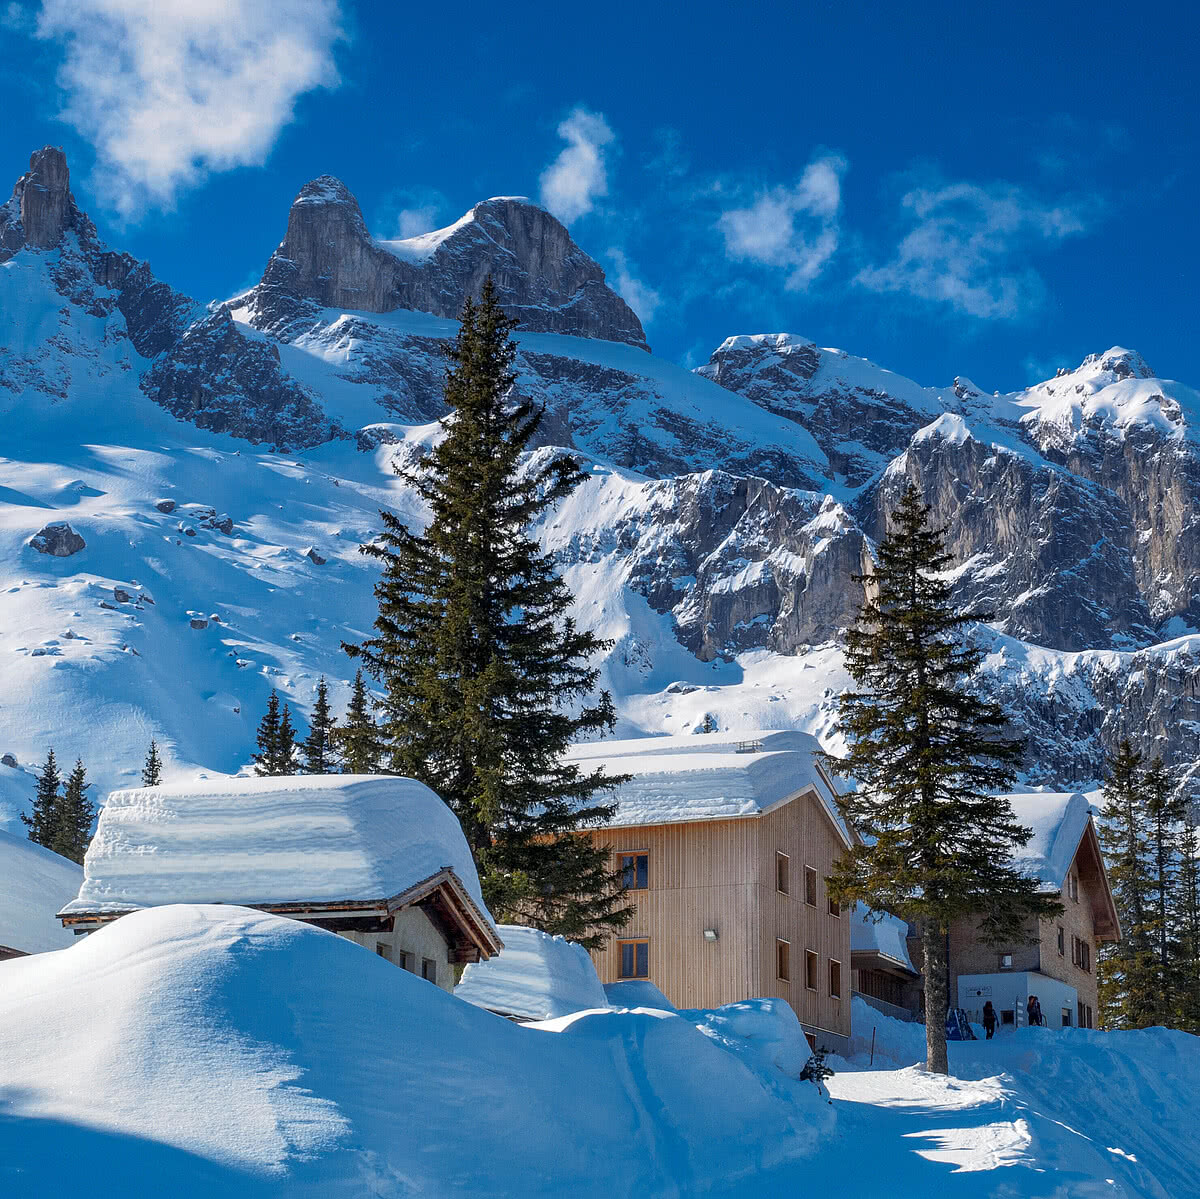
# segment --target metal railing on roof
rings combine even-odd
[[[755,753],[762,752],[764,748],[764,744],[762,740],[742,740],[737,743],[736,752],[740,754],[743,753]]]

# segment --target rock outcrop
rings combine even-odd
[[[50,522],[37,532],[30,541],[30,546],[38,552],[56,557],[68,557],[83,550],[86,544],[82,536],[75,532],[68,522]]]
[[[404,308],[454,320],[468,296],[476,297],[490,274],[506,311],[525,329],[625,342],[646,348],[645,334],[636,315],[606,283],[602,268],[574,243],[565,227],[548,212],[522,198],[495,198],[480,203],[451,227],[408,240],[378,241],[370,235],[356,199],[339,179],[325,175],[304,185],[290,209],[286,236],[270,259],[260,284],[242,299],[256,327],[288,340],[297,322],[312,318],[314,307],[383,313]]]

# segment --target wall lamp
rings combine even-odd
[[[706,941],[711,942],[716,942],[718,939],[718,931],[714,928],[707,928],[703,930],[703,936]]]

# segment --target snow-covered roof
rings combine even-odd
[[[0,948],[32,953],[64,948],[76,940],[75,934],[62,926],[56,918],[59,908],[76,895],[84,874],[77,864],[20,836],[0,831]]]
[[[455,996],[479,1007],[527,1020],[547,1020],[581,1011],[607,1008],[609,1004],[595,968],[587,952],[579,945],[535,929],[512,925],[500,925],[499,932],[505,948],[489,960],[468,965],[454,991]]]
[[[907,922],[889,913],[884,913],[873,916],[863,904],[858,903],[850,914],[851,952],[873,952],[893,963],[914,973],[918,973],[911,960],[907,945],[908,926]]]
[[[608,774],[634,776],[611,793],[618,809],[610,825],[620,827],[756,816],[775,808],[811,786],[846,841],[850,836],[838,811],[830,781],[819,765],[821,749],[814,736],[798,731],[776,731],[685,735],[589,743],[573,747],[569,758],[590,769],[602,765]]]
[[[1033,837],[1026,845],[1014,853],[1013,860],[1025,873],[1042,881],[1048,889],[1057,890],[1061,889],[1087,827],[1090,813],[1090,806],[1086,797],[1079,793],[1051,792],[1033,792],[1008,795],[1015,816],[1019,823],[1033,830]]]
[[[395,777],[334,775],[225,779],[112,792],[101,812],[96,833],[85,858],[83,886],[62,914],[122,911],[171,903],[274,904],[388,900],[449,867],[486,917],[478,877],[458,820],[434,792],[416,780]]]

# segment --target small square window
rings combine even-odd
[[[999,954],[999,970],[1013,970],[1013,955],[1010,953]]]
[[[422,958],[422,977],[427,980],[436,983],[436,962],[434,959]]]
[[[776,944],[777,952],[777,978],[783,981],[790,981],[790,943],[784,940],[777,940]]]
[[[829,962],[829,992],[831,997],[837,998],[841,998],[841,963],[836,960],[831,959]]]
[[[804,870],[805,886],[805,903],[811,906],[817,906],[817,871],[813,868],[809,866],[805,866]]]
[[[388,957],[389,951],[389,947],[385,942],[377,941],[375,947],[375,952],[380,956],[385,958]]]
[[[620,854],[620,867],[623,885],[626,889],[633,890],[648,889],[648,853],[641,853]]]
[[[785,895],[790,893],[790,858],[785,854],[777,851],[776,858],[776,879],[777,891]]]
[[[412,955],[407,952],[401,951],[398,956],[397,963],[402,969],[412,972],[414,968]]]
[[[806,988],[813,991],[818,989],[819,954],[815,951],[806,950],[805,960]]]
[[[648,940],[643,939],[623,940],[617,942],[620,961],[619,978],[648,978]]]
[[[1006,1009],[1001,1011],[1001,1025],[1015,1025],[1015,1012],[1011,1009]]]

